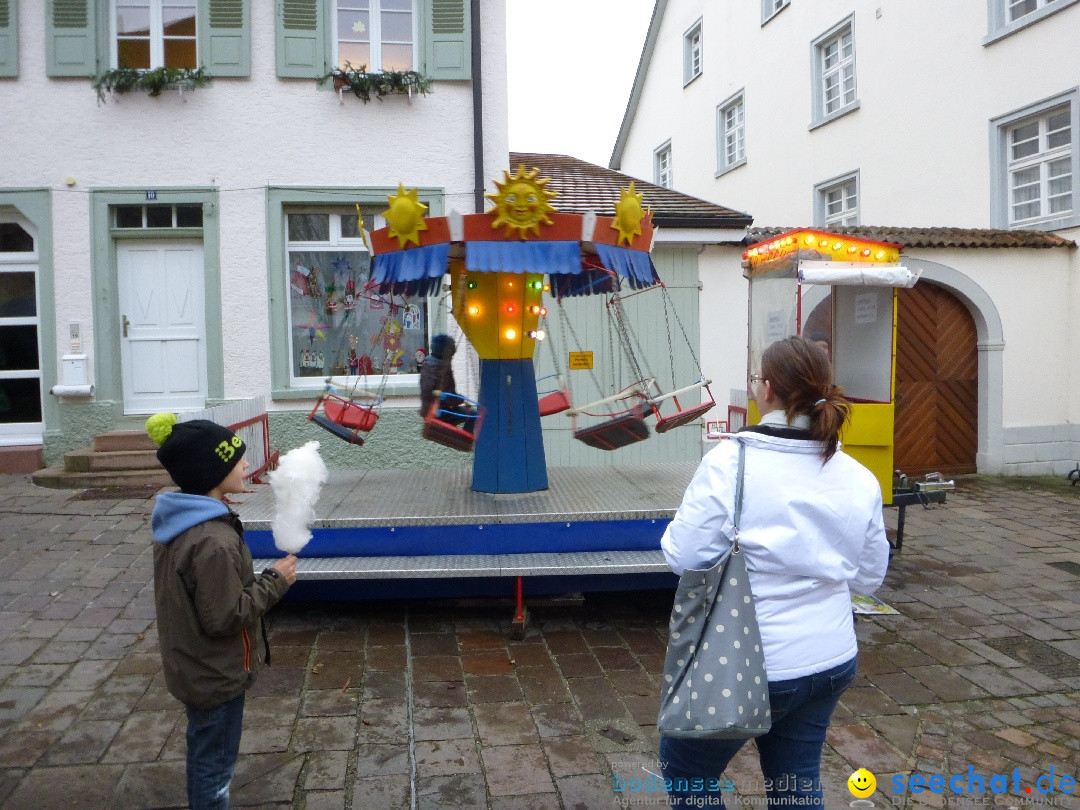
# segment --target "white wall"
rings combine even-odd
[[[275,69],[274,2],[252,2],[252,64],[250,78],[216,79],[209,88],[151,98],[141,91],[112,97],[100,105],[88,79],[50,79],[45,76],[44,3],[19,4],[20,68],[19,78],[0,83],[4,114],[0,118],[0,188],[53,188],[57,344],[64,353],[68,321],[82,321],[84,349],[93,354],[94,339],[91,312],[89,190],[112,187],[161,188],[198,186],[219,188],[226,397],[248,396],[269,391],[269,344],[266,332],[266,186],[422,186],[445,189],[447,208],[473,211],[472,90],[470,82],[437,82],[427,97],[392,97],[364,104],[355,97],[317,88],[313,80],[277,79]],[[504,3],[482,3],[485,178],[501,177],[508,154]]]
[[[620,169],[630,175],[653,179],[652,150],[670,138],[675,189],[752,213],[759,224],[793,225],[813,222],[813,185],[855,169],[861,170],[861,224],[879,225],[990,227],[990,119],[1072,88],[1080,82],[1080,49],[1075,46],[1080,26],[1080,3],[986,47],[987,3],[982,0],[943,4],[938,0],[907,0],[901,3],[861,0],[793,2],[762,28],[759,2],[705,3],[669,2]],[[811,132],[811,42],[853,12],[859,110]],[[716,106],[743,87],[746,94],[746,165],[716,179]],[[682,82],[682,36],[703,15],[703,74],[684,88]]]

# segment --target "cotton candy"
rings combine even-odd
[[[314,506],[318,501],[321,489],[328,478],[328,470],[318,451],[321,444],[317,441],[311,441],[288,452],[281,457],[277,469],[269,473],[268,477],[275,499],[275,513],[272,523],[272,533],[275,546],[283,552],[295,554],[299,553],[313,536],[308,526],[315,520]]]

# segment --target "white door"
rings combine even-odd
[[[157,242],[122,242],[118,244],[118,278],[121,324],[121,354],[125,413],[134,414],[202,409],[207,396],[203,249],[200,242],[170,241]]]

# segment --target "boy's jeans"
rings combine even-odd
[[[187,708],[187,793],[191,810],[229,810],[229,788],[238,756],[245,699],[242,692],[238,697],[211,709],[205,710]]]
[[[820,782],[821,754],[831,716],[843,691],[854,679],[857,672],[857,659],[853,659],[826,671],[795,679],[768,683],[773,724],[770,732],[756,739],[770,810],[795,805],[794,797],[801,797],[798,806],[824,807]],[[669,792],[672,807],[723,807],[721,792],[707,790],[709,778],[718,778],[746,740],[697,740],[662,737],[659,749],[665,780],[686,780]],[[704,786],[688,784],[691,779],[704,780]],[[692,797],[704,800],[694,804],[686,802]]]

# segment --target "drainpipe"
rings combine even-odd
[[[484,211],[484,196],[485,178],[483,124],[483,101],[481,59],[480,0],[471,0],[470,6],[471,22],[471,62],[473,117],[474,187],[474,205],[476,214]]]

